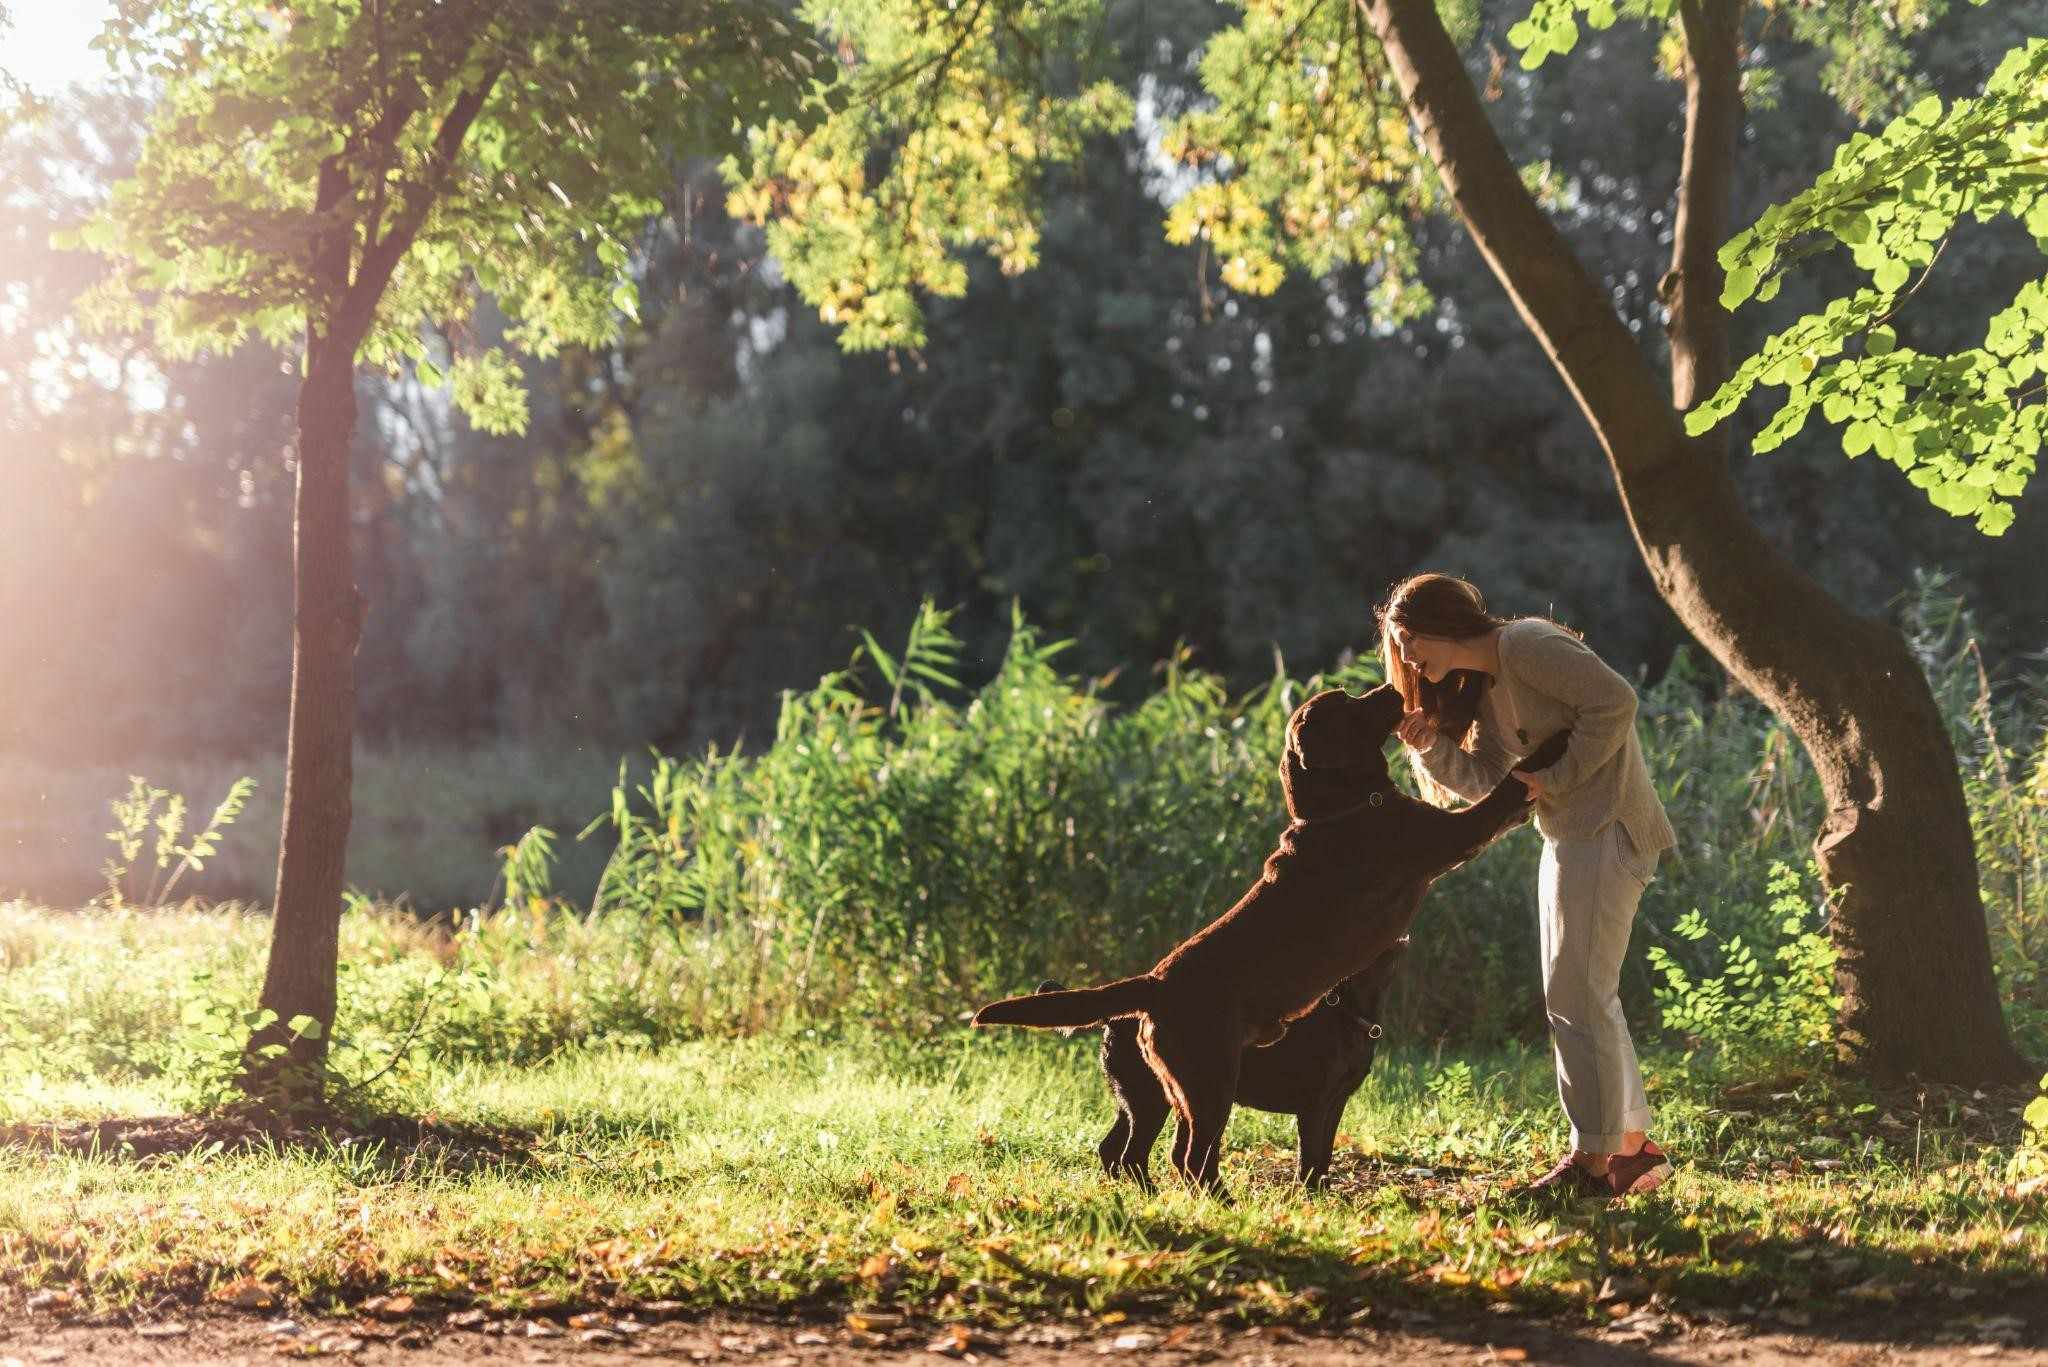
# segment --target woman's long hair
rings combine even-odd
[[[1386,678],[1398,688],[1406,710],[1420,709],[1435,720],[1439,734],[1450,736],[1460,748],[1470,747],[1475,730],[1479,706],[1491,681],[1489,676],[1476,671],[1452,670],[1441,683],[1433,684],[1403,661],[1393,638],[1396,626],[1409,634],[1460,641],[1484,635],[1505,625],[1508,620],[1489,613],[1478,587],[1463,579],[1439,573],[1423,573],[1399,582],[1376,611]],[[1412,770],[1425,796],[1440,806],[1457,799],[1416,765]]]

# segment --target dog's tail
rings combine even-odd
[[[1076,1028],[1102,1024],[1110,1020],[1143,1012],[1153,1005],[1160,984],[1158,979],[1146,973],[1091,988],[1040,992],[1005,999],[985,1005],[973,1017],[974,1026],[1005,1024],[1041,1028]]]

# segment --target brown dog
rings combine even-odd
[[[1370,966],[1325,995],[1307,1015],[1293,1022],[1281,1040],[1263,1048],[1248,1047],[1242,1053],[1235,1103],[1256,1109],[1296,1115],[1299,1180],[1305,1186],[1321,1186],[1331,1162],[1337,1129],[1346,1104],[1371,1069],[1380,1036],[1379,1009],[1384,989],[1408,944],[1405,936]],[[1117,1119],[1096,1150],[1106,1172],[1150,1189],[1149,1156],[1171,1108],[1141,1049],[1137,1019],[1110,1020],[1102,1029],[1100,1062],[1117,1107]],[[1059,983],[1046,983],[1038,991],[1062,991]]]
[[[1379,958],[1406,932],[1429,885],[1528,814],[1527,790],[1510,775],[1479,803],[1458,811],[1443,811],[1402,794],[1389,780],[1383,748],[1403,713],[1400,693],[1389,684],[1357,697],[1329,689],[1303,702],[1290,717],[1280,769],[1290,821],[1260,878],[1235,906],[1170,952],[1150,972],[1092,988],[1026,995],[991,1003],[975,1014],[975,1025],[1014,1024],[1040,1028],[1084,1027],[1129,1016],[1140,1016],[1139,1043],[1177,1118],[1174,1164],[1185,1179],[1215,1188],[1222,1135],[1237,1091],[1245,1046],[1272,1044],[1332,988]],[[1566,737],[1549,739],[1522,767],[1541,769],[1562,756]]]

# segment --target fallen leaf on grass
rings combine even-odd
[[[396,1320],[406,1318],[413,1313],[415,1306],[413,1296],[402,1295],[381,1295],[372,1297],[363,1302],[361,1308],[362,1313],[376,1318]]]
[[[216,1289],[211,1296],[213,1300],[242,1309],[257,1310],[274,1308],[278,1299],[276,1291],[256,1278],[242,1277],[229,1282]]]
[[[26,1299],[26,1309],[31,1313],[54,1313],[69,1309],[75,1304],[75,1297],[68,1291],[51,1289],[33,1293]]]
[[[1133,1331],[1119,1335],[1107,1345],[1097,1350],[1102,1353],[1112,1352],[1133,1352],[1147,1350],[1159,1345],[1160,1340],[1158,1335],[1143,1331]]]
[[[1528,1360],[1528,1353],[1526,1349],[1519,1347],[1488,1347],[1488,1355],[1490,1360],[1510,1362],[1522,1362]]]
[[[891,1253],[876,1253],[864,1260],[857,1273],[860,1278],[885,1292],[892,1290],[903,1281],[904,1271],[899,1259]]]
[[[463,1329],[473,1329],[482,1327],[489,1318],[488,1313],[480,1309],[470,1309],[448,1314],[443,1322],[448,1328]]]
[[[891,1330],[902,1327],[904,1323],[904,1316],[899,1313],[875,1310],[849,1312],[846,1316],[847,1326],[857,1332],[873,1333]]]

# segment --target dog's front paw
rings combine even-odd
[[[1548,768],[1564,757],[1572,732],[1568,729],[1557,732],[1548,738],[1517,767],[1526,772],[1534,772]]]

